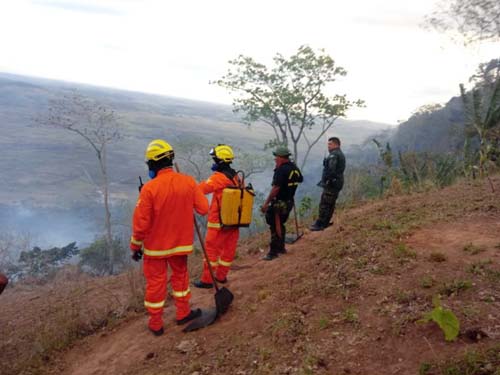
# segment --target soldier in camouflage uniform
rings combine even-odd
[[[310,228],[311,231],[319,231],[324,229],[330,225],[330,219],[331,219],[335,209],[335,205],[340,191],[342,190],[344,181],[343,175],[345,168],[345,157],[340,148],[340,139],[336,137],[331,137],[328,141],[328,147],[329,155],[323,160],[323,169],[322,178],[318,185],[323,188],[319,208],[319,216],[315,223]]]

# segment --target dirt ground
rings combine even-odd
[[[306,232],[301,240],[287,246],[288,253],[271,262],[261,261],[267,234],[260,235],[242,243],[227,285],[236,297],[229,311],[210,327],[187,334],[176,324],[172,300],[164,311],[165,335],[156,338],[147,331],[147,317],[143,310],[130,311],[131,278],[123,276],[80,282],[80,293],[85,296],[85,315],[105,312],[108,319],[99,326],[90,324],[94,333],[51,352],[36,366],[21,368],[20,373],[63,374],[210,374],[391,374],[446,373],[445,361],[458,360],[466,354],[500,346],[500,194],[489,190],[489,185],[464,183],[442,190],[390,198],[339,211],[335,218],[335,225],[322,232]],[[53,313],[47,301],[72,282],[68,279],[56,287],[19,286],[8,289],[1,297],[0,333],[3,341],[0,361],[12,360],[23,341],[15,336],[17,331],[29,338],[31,322]],[[447,342],[437,324],[417,322],[432,308],[432,297],[441,295],[442,304],[453,311],[460,320],[460,334],[454,342]],[[213,292],[192,287],[192,306],[206,308],[214,305]],[[494,374],[500,368],[500,362],[492,361],[485,371],[476,373]],[[75,289],[70,288],[64,300],[71,303]],[[495,178],[495,186],[500,192],[500,178]],[[82,314],[77,312],[72,317],[82,320]]]

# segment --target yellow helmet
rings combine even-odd
[[[145,154],[146,161],[157,161],[162,159],[166,157],[173,159],[174,157],[174,151],[170,144],[165,141],[161,139],[157,139],[150,142],[147,147]]]
[[[232,162],[234,158],[234,154],[232,149],[230,146],[223,144],[219,144],[219,145],[215,147],[210,150],[210,155],[224,162],[228,163]]]

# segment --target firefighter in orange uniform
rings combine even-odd
[[[1,272],[0,275],[0,293],[1,295],[4,289],[8,284],[8,278],[4,275]]]
[[[149,313],[149,328],[157,337],[164,333],[162,316],[167,290],[167,265],[171,268],[171,282],[172,294],[175,301],[177,324],[183,324],[201,315],[201,309],[191,310],[189,304],[190,297],[189,278],[187,266],[187,255],[193,251],[194,230],[193,225],[193,209],[201,215],[208,214],[208,201],[192,177],[175,172],[172,168],[174,152],[171,146],[162,139],[152,141],[148,146],[145,155],[151,179],[142,187],[133,216],[133,224],[131,241],[132,259],[139,261],[144,254],[144,275],[146,279],[145,306]]]
[[[230,165],[234,159],[234,154],[232,148],[227,145],[221,144],[210,150],[210,154],[214,162],[211,169],[215,172],[206,180],[201,182],[199,185],[204,194],[213,194],[208,215],[207,231],[205,239],[205,246],[210,263],[214,271],[216,280],[221,283],[226,283],[229,270],[232,262],[235,256],[237,244],[239,237],[239,228],[222,228],[220,221],[220,205],[223,189],[231,185],[236,185],[238,181],[238,177],[236,172]],[[205,259],[202,274],[200,280],[194,282],[194,286],[201,288],[213,288],[213,282],[209,270]]]

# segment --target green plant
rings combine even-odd
[[[500,272],[499,270],[495,270],[487,269],[486,272],[487,277],[493,282],[497,283],[500,282]]]
[[[358,324],[359,322],[359,318],[358,314],[354,308],[352,307],[348,307],[348,308],[344,310],[343,315],[344,320],[349,323],[354,324]]]
[[[497,345],[487,350],[482,352],[474,350],[467,352],[461,360],[451,360],[447,361],[441,366],[443,369],[443,373],[447,375],[500,375],[500,358],[498,353],[500,352],[500,346]]]
[[[329,327],[330,322],[328,318],[329,317],[321,317],[319,321],[319,326],[320,330],[323,330]]]
[[[417,296],[415,292],[413,291],[409,291],[397,290],[395,298],[398,303],[401,304],[408,304],[412,301],[416,300]]]
[[[472,287],[472,282],[468,280],[454,280],[453,282],[449,283],[445,283],[440,290],[440,294],[445,294],[443,295],[449,296],[453,294],[459,294],[459,292],[464,291]]]
[[[460,327],[459,321],[455,315],[451,310],[445,309],[441,306],[441,302],[439,296],[434,296],[433,301],[434,308],[432,311],[425,313],[423,318],[417,322],[426,323],[430,321],[435,321],[442,330],[445,336],[446,341],[454,341],[458,335]]]
[[[313,202],[311,197],[307,195],[306,195],[301,198],[298,209],[298,214],[301,219],[310,215],[313,208]]]
[[[485,249],[486,248],[475,245],[472,243],[468,243],[468,244],[464,246],[463,250],[466,252],[472,254],[470,255],[475,255],[485,251]]]
[[[93,242],[90,246],[81,250],[80,253],[80,265],[88,271],[89,273],[97,275],[103,275],[109,273],[110,267],[110,255],[111,253],[114,264],[113,270],[116,272],[122,269],[125,264],[129,261],[129,256],[128,258],[129,251],[118,238],[114,238],[111,244],[111,251],[108,247],[107,239],[103,237]]]
[[[268,298],[271,293],[270,290],[263,288],[258,291],[257,296],[259,301],[263,301]]]
[[[388,220],[380,220],[373,224],[373,229],[377,230],[394,229],[396,225],[396,224]]]
[[[260,357],[262,361],[266,361],[270,359],[272,354],[272,350],[269,349],[264,347],[260,347],[259,350]]]
[[[373,274],[378,275],[384,275],[388,274],[391,270],[391,268],[384,264],[376,264],[371,267],[369,271]]]
[[[428,363],[424,362],[425,363],[421,363],[419,370],[419,375],[427,375],[431,369],[432,367],[432,365]]]
[[[274,340],[279,340],[290,341],[295,340],[306,332],[306,328],[304,316],[299,312],[284,312],[278,317],[272,325],[271,330]]]
[[[477,275],[483,275],[486,273],[487,269],[487,265],[493,264],[491,260],[481,260],[473,263],[468,267],[467,271],[471,273]]]
[[[423,276],[420,283],[421,287],[427,289],[434,287],[435,281],[433,277],[425,275],[427,276]]]
[[[415,259],[417,255],[415,251],[408,247],[403,243],[399,243],[396,247],[393,252],[395,257],[401,259],[401,260],[411,258]]]

